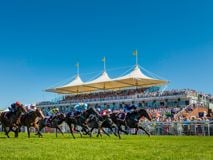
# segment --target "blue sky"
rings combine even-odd
[[[1,76],[0,81],[0,106],[7,106],[14,101],[18,100],[24,103],[31,103],[44,100],[49,100],[57,96],[43,91],[43,90],[60,82],[69,80],[76,72],[75,65],[78,60],[80,64],[80,70],[84,79],[90,79],[93,75],[85,75],[95,71],[94,75],[99,73],[103,67],[101,60],[103,56],[107,57],[107,69],[134,65],[134,58],[132,55],[132,50],[137,49],[139,53],[139,61],[142,66],[154,73],[171,81],[169,88],[191,88],[209,93],[213,93],[213,89],[212,85],[213,81],[213,19],[213,1],[209,0],[180,0],[176,1],[164,0],[151,0],[147,1],[139,0],[130,1],[116,0],[105,0],[53,1],[35,1],[19,0],[15,1],[0,1],[0,72]],[[122,74],[123,71],[115,71],[110,70],[111,76]]]

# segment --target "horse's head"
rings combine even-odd
[[[86,119],[92,114],[98,117],[99,119],[101,116],[99,114],[94,108],[90,107],[90,108],[84,111],[83,114],[83,115]]]
[[[152,120],[152,119],[149,113],[144,109],[138,109],[137,111],[141,118],[142,116],[146,118],[150,121]]]
[[[41,109],[37,108],[35,111],[36,115],[42,119],[46,118],[45,117]]]

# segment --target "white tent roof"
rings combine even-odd
[[[90,92],[100,90],[115,90],[123,88],[132,87],[147,87],[164,85],[168,83],[167,81],[163,80],[156,79],[149,77],[142,73],[141,69],[137,65],[131,72],[124,76],[113,79],[111,79],[108,75],[106,71],[105,71],[97,78],[91,81],[84,83],[82,81],[78,75],[72,82],[71,82],[64,86],[51,89],[50,89],[46,91],[65,94],[80,93]]]
[[[112,81],[113,80],[109,77],[107,72],[105,70],[99,77],[94,80],[88,82],[84,84],[86,86],[91,88],[95,91],[96,90],[104,90],[109,89],[109,87],[108,89],[109,85]]]
[[[86,85],[97,83],[106,82],[107,81],[111,81],[111,78],[109,77],[107,72],[105,70],[99,77],[93,80],[86,83]]]
[[[66,87],[79,85],[85,84],[84,83],[78,74],[75,79],[67,84],[61,87]]]
[[[164,85],[168,82],[164,80],[155,79],[147,76],[142,72],[138,65],[136,65],[134,69],[128,74],[124,76],[113,79],[114,82],[120,83],[119,86],[123,88],[124,87],[138,86],[139,87],[147,87],[160,85]]]
[[[72,93],[79,92],[79,87],[83,85],[84,83],[80,77],[81,76],[77,75],[74,80],[73,80],[67,84],[63,85],[64,86],[54,88],[48,89],[45,91],[52,92],[67,94]],[[72,88],[72,90],[68,90],[68,88]]]
[[[141,69],[137,66],[131,71],[131,72],[126,75],[125,76],[114,79],[115,80],[119,80],[131,78],[138,79],[154,79],[152,78],[147,76],[142,73]]]

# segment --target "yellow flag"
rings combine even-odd
[[[76,63],[76,67],[79,68],[79,63]]]
[[[137,56],[138,54],[137,50],[134,50],[133,53],[134,56]]]
[[[102,60],[104,63],[106,60],[106,58],[104,56]]]

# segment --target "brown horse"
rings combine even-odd
[[[26,113],[27,112],[23,105],[20,106],[16,108],[18,109],[14,112],[9,111],[5,112],[2,112],[0,115],[0,119],[2,126],[2,127],[4,131],[6,136],[9,138],[9,132],[12,131],[15,133],[15,137],[18,137],[19,128],[20,118],[22,113]],[[9,128],[9,130],[6,129]]]
[[[25,126],[27,127],[28,137],[29,139],[30,137],[30,127],[33,127],[39,132],[37,133],[41,135],[42,134],[38,131],[39,127],[37,123],[38,123],[40,117],[40,119],[44,119],[45,118],[41,110],[42,109],[36,108],[38,109],[29,112],[22,115],[20,119],[20,126]]]
[[[144,131],[149,137],[150,135],[151,134],[144,129],[144,128],[139,125],[139,121],[141,117],[145,117],[146,118],[150,121],[151,121],[151,117],[148,112],[144,109],[137,109],[137,110],[127,113],[124,120],[119,119],[118,115],[120,114],[118,113],[114,113],[110,114],[110,116],[113,122],[118,126],[118,130],[123,132],[127,134],[129,133],[121,128],[123,127],[121,126],[125,126],[125,128],[131,128],[136,129],[135,132],[136,135],[139,129],[140,129]]]
[[[73,130],[78,131],[76,132],[80,133],[81,139],[82,137],[82,132],[80,131],[83,131],[91,137],[92,136],[88,126],[87,127],[86,121],[89,117],[91,115],[93,115],[91,114],[98,116],[96,117],[100,117],[100,116],[97,111],[93,108],[92,107],[86,110],[81,113],[79,114],[81,115],[75,116],[73,115],[72,112],[67,113],[65,120],[65,121],[67,124],[69,126],[72,137],[75,139],[75,137],[73,133]],[[77,127],[78,126],[79,126],[83,129],[82,130],[78,130]]]
[[[39,135],[37,136],[42,137],[41,131],[44,127],[55,128],[56,130],[56,138],[57,136],[57,131],[59,131],[63,136],[63,133],[59,126],[65,121],[65,115],[63,113],[59,113],[61,114],[56,115],[50,123],[48,123],[49,119],[48,117],[47,119],[47,117],[38,121],[39,128],[37,134],[35,135]]]
[[[111,119],[109,115],[100,115],[98,118],[97,116],[92,114],[86,121],[85,123],[87,124],[90,129],[91,127],[90,133],[91,131],[91,134],[94,129],[98,129],[98,132],[97,137],[99,137],[99,134],[102,138],[101,129],[107,136],[111,136],[103,129],[106,128],[110,129],[110,130],[117,138],[118,136],[120,140],[121,139],[120,134],[118,132],[118,128],[116,124],[114,124],[114,123]],[[115,131],[113,129],[114,127]],[[117,130],[117,134],[116,132]]]

